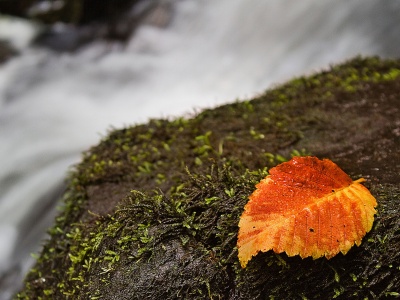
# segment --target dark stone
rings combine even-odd
[[[6,61],[13,56],[17,55],[18,53],[19,52],[15,49],[8,43],[0,40],[0,64]]]
[[[104,299],[317,299],[382,299],[399,296],[400,276],[400,211],[400,151],[400,61],[383,61],[376,58],[356,59],[307,78],[298,78],[248,101],[239,102],[204,111],[190,119],[152,120],[146,124],[113,131],[97,146],[86,152],[82,161],[71,175],[68,189],[65,195],[65,208],[50,231],[52,237],[46,244],[35,267],[27,277],[18,298],[85,299],[98,297]],[[364,238],[360,247],[355,246],[345,255],[340,254],[329,260],[293,257],[268,251],[253,258],[245,269],[241,268],[237,258],[236,242],[239,218],[255,184],[267,174],[267,169],[294,155],[306,154],[331,159],[354,179],[365,177],[367,186],[378,201],[377,213],[373,228]]]
[[[139,25],[145,23],[161,27],[167,26],[172,16],[172,5],[170,2],[138,0],[108,0],[102,1],[84,0],[54,1],[20,0],[4,0],[0,2],[0,10],[2,13],[29,19],[34,20],[46,25],[42,31],[34,40],[35,45],[45,47],[60,52],[71,52],[76,50],[86,44],[95,40],[105,39],[111,41],[116,41],[124,43],[128,41],[134,33]],[[0,51],[0,63],[2,53]]]

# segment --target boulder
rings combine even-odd
[[[18,54],[18,51],[15,49],[8,43],[4,41],[0,40],[0,65],[5,62],[10,58]]]
[[[298,78],[269,90],[250,100],[238,102],[203,111],[195,115],[173,119],[154,119],[145,124],[112,131],[96,146],[84,153],[82,162],[71,171],[68,189],[64,196],[64,208],[50,231],[51,237],[45,244],[36,264],[27,276],[24,285],[16,298],[23,299],[321,299],[355,299],[400,297],[400,217],[399,213],[400,195],[400,60],[384,60],[359,57],[314,75]],[[339,254],[329,260],[323,257],[318,259],[293,257],[268,251],[252,258],[245,269],[240,267],[236,248],[239,219],[256,183],[268,174],[268,169],[291,157],[310,154],[318,157],[331,159],[355,180],[361,177],[366,179],[365,185],[377,199],[378,205],[373,228],[363,239],[359,247],[355,246],[345,255]]]

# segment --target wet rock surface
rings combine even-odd
[[[102,40],[115,41],[125,43],[130,39],[140,25],[147,24],[158,27],[166,27],[169,23],[173,14],[173,6],[171,0],[154,1],[132,0],[102,1],[100,6],[98,1],[86,0],[56,1],[47,1],[25,0],[9,1],[0,1],[0,11],[5,14],[31,20],[36,22],[42,26],[41,32],[34,40],[35,45],[48,48],[58,52],[72,52],[91,42],[98,40]],[[0,63],[2,55],[2,52],[0,52]]]
[[[46,298],[103,299],[265,299],[273,298],[308,299],[334,298],[347,299],[398,297],[400,291],[399,249],[400,245],[400,188],[399,184],[400,156],[400,61],[384,61],[377,58],[357,58],[310,77],[298,78],[264,93],[257,98],[206,110],[195,116],[170,120],[152,120],[145,124],[113,131],[96,146],[85,153],[83,160],[70,176],[69,188],[64,196],[65,208],[50,231],[51,236],[18,297],[22,299]],[[253,258],[245,269],[241,268],[237,258],[236,242],[239,218],[255,184],[267,174],[268,169],[292,156],[309,154],[332,160],[354,179],[365,177],[365,184],[378,201],[377,213],[374,225],[359,247],[354,246],[346,256],[340,254],[329,260],[293,257],[268,251]]]
[[[17,55],[18,54],[17,50],[16,50],[8,43],[0,40],[0,64],[1,64],[6,61],[13,56]]]

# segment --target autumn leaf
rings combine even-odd
[[[239,260],[243,268],[247,266],[248,261],[260,251],[264,252],[272,250],[277,253],[285,252],[290,256],[299,255],[303,258],[311,256],[315,259],[324,256],[328,259],[341,252],[345,255],[354,244],[359,246],[366,233],[371,230],[374,219],[376,200],[362,184],[363,178],[354,181],[334,163],[328,159],[319,160],[315,157],[294,157],[294,158],[271,169],[268,176],[256,185],[256,189],[250,197],[239,222],[239,230],[237,243]]]

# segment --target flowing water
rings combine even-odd
[[[53,221],[56,206],[64,188],[64,179],[70,167],[79,162],[81,152],[95,144],[111,129],[145,122],[150,118],[180,116],[208,107],[251,97],[274,85],[295,76],[314,72],[358,55],[379,55],[383,57],[400,57],[400,2],[396,0],[377,1],[371,0],[305,0],[301,1],[289,0],[172,0],[171,22],[165,27],[146,25],[139,26],[126,45],[97,41],[73,53],[58,53],[30,45],[29,41],[36,31],[35,25],[16,22],[4,17],[0,17],[0,39],[9,37],[21,53],[0,67],[0,299],[9,299],[34,261],[29,254],[38,251],[45,237],[45,230]]]

